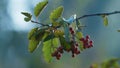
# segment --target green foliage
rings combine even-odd
[[[78,39],[83,38],[83,36],[82,32],[76,32],[76,36]]]
[[[118,58],[114,58],[103,62],[101,66],[101,68],[111,68],[111,67],[115,68],[119,68],[119,64],[118,63],[119,59]]]
[[[30,13],[25,12],[21,12],[21,14],[22,14],[27,17],[24,18],[24,19],[27,23],[28,22],[31,20],[32,16]]]
[[[61,46],[63,46],[65,50],[69,50],[71,47],[70,43],[66,41],[64,37],[59,37]]]
[[[34,14],[37,18],[41,12],[45,7],[48,3],[48,1],[46,0],[47,1],[40,2],[35,6],[34,10]]]
[[[80,50],[83,51],[84,50],[83,46],[83,42],[79,41],[79,39],[83,38],[83,33],[78,31],[77,33],[76,31],[76,37],[78,40]]]
[[[72,52],[72,56],[73,58],[75,54],[76,55],[80,54],[80,49],[81,51],[87,48],[89,48],[93,46],[93,44],[91,43],[93,43],[91,39],[90,40],[88,36],[87,35],[84,39],[83,34],[81,31],[81,27],[82,28],[80,21],[78,20],[85,17],[93,16],[97,16],[102,15],[102,17],[104,21],[104,26],[107,26],[108,24],[108,22],[107,15],[111,14],[111,13],[105,15],[104,13],[103,15],[101,14],[85,15],[85,16],[73,19],[71,20],[74,20],[70,23],[69,23],[62,18],[61,16],[63,12],[64,9],[63,6],[61,6],[57,8],[52,11],[49,17],[50,21],[50,23],[52,23],[51,27],[49,24],[39,23],[39,22],[31,20],[31,17],[32,19],[32,15],[31,14],[26,12],[22,12],[23,15],[26,16],[24,19],[26,22],[32,21],[30,22],[36,23],[42,25],[41,27],[33,28],[28,34],[29,43],[28,48],[31,53],[35,51],[35,49],[39,46],[37,45],[41,45],[43,46],[42,51],[43,51],[43,55],[45,59],[46,62],[51,62],[52,58],[52,57],[56,57],[51,55],[53,53],[57,50],[58,50],[58,53],[62,53],[62,51],[66,51],[70,50]],[[41,2],[40,2],[36,5],[34,9],[34,13],[35,17],[38,17],[41,13],[44,8],[45,8],[48,3],[48,1],[46,0]],[[118,67],[118,63],[114,61],[115,62],[111,61],[108,61],[102,64],[102,68],[107,68],[111,66],[118,68],[116,67]],[[99,66],[94,64],[93,67],[95,68],[99,68],[97,67]],[[120,30],[117,31],[120,32]],[[57,55],[61,56],[59,54]],[[68,20],[70,20],[69,18]],[[76,49],[76,53],[75,51]],[[82,39],[84,40],[81,40]],[[39,44],[40,43],[42,44]],[[59,47],[60,46],[62,47]],[[80,48],[77,48],[78,47]]]
[[[99,68],[98,64],[92,64],[90,68]]]
[[[43,42],[46,37],[47,37],[49,33],[44,31],[46,30],[45,29],[41,29],[36,28],[32,29],[28,34],[29,44],[28,48],[30,53],[31,52],[32,53],[37,47],[40,41],[42,41]]]
[[[63,10],[63,6],[61,6],[57,8],[51,12],[50,17],[49,17],[51,22],[54,23],[55,23],[58,18],[61,17]]]
[[[116,30],[119,32],[120,32],[120,30]]]
[[[55,37],[63,36],[64,34],[65,33],[61,30],[55,30],[54,33]]]
[[[108,19],[106,15],[102,15],[104,26],[108,26]]]
[[[29,52],[31,52],[31,53],[36,49],[38,44],[39,44],[39,40],[36,39],[36,35],[37,37],[36,33],[38,30],[38,28],[33,28],[28,34],[29,43],[28,48]]]
[[[28,39],[31,40],[31,39],[35,39],[36,38],[32,36],[36,33],[36,32],[38,29],[39,28],[35,28],[31,29],[31,30],[28,34]]]
[[[39,40],[34,40],[36,39],[32,40],[29,40],[29,44],[28,49],[30,53],[31,53],[36,49],[38,44],[39,44]]]
[[[120,60],[119,58],[112,58],[114,59],[110,59],[105,61],[100,64],[102,65],[96,64],[92,64],[90,68],[120,68],[119,60]]]
[[[59,39],[58,38],[54,38],[52,39],[51,39],[47,41],[43,42],[43,49],[42,49],[45,61],[47,62],[51,62],[52,58],[51,54],[56,50],[56,46],[57,48],[59,44]]]

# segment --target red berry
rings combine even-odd
[[[86,39],[82,38],[81,37],[80,41],[84,41]]]
[[[92,39],[91,41],[90,39],[89,43],[93,43]]]
[[[73,53],[72,55],[73,59],[75,56]]]
[[[80,54],[80,50],[79,52],[78,50],[76,54]]]
[[[89,39],[91,37],[88,35],[87,34],[86,39]]]
[[[60,60],[60,57],[56,57],[57,60]]]
[[[92,46],[88,45],[87,48],[90,48]]]
[[[61,46],[57,49],[59,52],[63,50],[63,47]]]
[[[74,34],[74,31],[72,29],[71,34]]]
[[[58,53],[58,51],[56,51],[55,50],[54,55],[57,55]]]
[[[78,46],[78,44],[75,45]]]
[[[71,32],[73,30],[71,26],[69,29]]]
[[[61,54],[57,54],[57,57],[61,57]]]
[[[93,47],[93,44],[88,45],[91,47]]]
[[[77,52],[79,50],[76,48],[75,47],[74,52]]]

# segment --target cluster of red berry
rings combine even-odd
[[[71,44],[70,49],[66,50],[62,45],[56,49],[56,50],[53,54],[52,52],[52,57],[56,57],[57,60],[61,60],[60,59],[64,51],[69,52],[73,53],[72,54],[72,57],[76,57],[74,56],[80,54],[80,52],[79,45],[75,39],[75,32],[72,27],[69,27],[69,29],[71,36],[71,41],[70,46]],[[90,36],[88,34],[84,39],[84,37],[79,40],[83,43],[83,47],[84,49],[88,48],[93,47],[93,42],[94,41],[90,40]]]
[[[59,47],[58,47],[56,51],[53,53],[52,52],[52,57],[56,57],[57,60],[60,60],[61,57],[63,52],[63,47],[61,46]]]
[[[78,44],[73,45],[71,47],[72,57],[76,57],[74,56],[80,54],[80,51],[78,47]]]
[[[90,40],[90,36],[88,34],[85,39],[84,37],[79,40],[83,42],[83,47],[84,49],[88,48],[93,47],[93,42],[94,41]]]
[[[72,27],[70,27],[69,30],[72,35],[74,35],[74,31]]]
[[[71,47],[72,57],[76,57],[74,56],[80,54],[80,49],[79,51],[78,45],[75,40],[75,33],[72,27],[69,27],[69,30],[71,34],[72,38],[71,42],[72,46]]]

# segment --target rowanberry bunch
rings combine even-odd
[[[61,57],[63,52],[63,47],[61,45],[60,48],[59,46],[53,54],[52,52],[52,57],[56,57],[57,60],[60,60]]]
[[[84,37],[79,40],[83,42],[83,47],[84,49],[93,47],[93,42],[94,41],[90,40],[90,36],[88,34],[84,39]]]
[[[73,45],[71,47],[72,57],[76,57],[74,56],[80,54],[80,51],[78,47],[78,44]]]
[[[80,44],[78,44],[78,42],[76,39],[76,35],[74,34],[76,34],[75,30],[71,27],[69,27],[70,39],[71,40],[70,43],[70,48],[69,49],[65,49],[62,45],[57,48],[56,47],[56,51],[52,53],[52,57],[56,57],[57,60],[60,60],[61,57],[64,52],[64,51],[69,52],[73,53],[72,54],[73,59],[76,55],[77,55],[81,53],[80,49],[79,48]],[[93,47],[93,42],[94,41],[90,40],[90,36],[88,34],[85,38],[83,37],[79,39],[79,42],[82,42],[83,43],[82,47],[83,45],[83,49],[84,49],[88,48]]]
[[[72,37],[71,42],[71,47],[72,57],[76,57],[74,56],[80,54],[80,51],[78,47],[78,44],[75,39],[75,32],[72,27],[69,27],[69,30]]]

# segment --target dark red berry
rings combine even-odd
[[[63,50],[63,47],[61,46],[57,49],[59,52]]]
[[[88,45],[91,47],[93,47],[93,44]]]
[[[76,54],[80,54],[80,50],[79,52],[78,50]]]
[[[73,30],[71,26],[69,29],[71,32]]]
[[[87,48],[90,48],[92,46],[88,45]]]
[[[87,34],[86,39],[89,39],[91,37],[88,35]]]
[[[78,44],[75,45],[78,46]]]
[[[77,52],[79,50],[76,48],[75,47],[74,52]]]
[[[63,49],[62,51],[61,49],[60,53],[64,53]]]
[[[58,54],[57,57],[61,57],[61,54]]]
[[[73,59],[75,56],[73,53],[72,55]]]
[[[84,41],[86,39],[82,38],[81,37],[80,41]]]
[[[58,51],[56,51],[55,50],[54,55],[57,55],[58,53]]]
[[[92,39],[91,41],[90,39],[89,43],[93,43]]]
[[[74,31],[72,29],[71,34],[74,34]]]
[[[60,57],[56,57],[57,60],[60,60]]]

